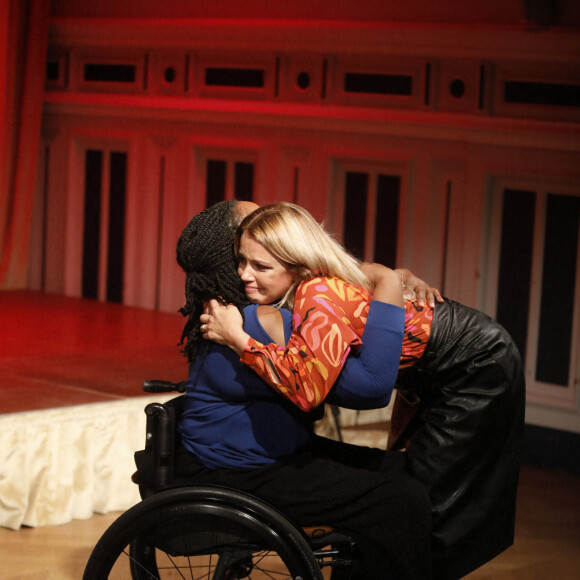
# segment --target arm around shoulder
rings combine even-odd
[[[387,303],[371,300],[369,312],[362,338],[363,344],[358,348],[356,353],[348,357],[339,379],[330,394],[329,402],[347,408],[362,410],[385,407],[389,403],[398,375],[404,331],[405,312],[403,308]]]
[[[373,293],[373,299],[379,301],[403,307],[404,305],[403,290],[401,280],[399,276],[395,271],[380,264],[372,263],[373,264],[365,263],[361,265],[361,269],[375,287]]]

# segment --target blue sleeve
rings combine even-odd
[[[361,347],[349,355],[340,376],[328,396],[326,402],[343,407],[357,410],[380,408],[388,404],[398,375],[404,332],[405,310],[398,306],[373,300],[370,304],[368,319],[363,334]]]

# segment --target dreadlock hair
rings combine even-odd
[[[241,310],[248,304],[243,285],[237,273],[237,262],[233,248],[234,232],[240,220],[233,210],[237,201],[222,201],[210,207],[193,217],[181,234],[177,244],[177,261],[186,274],[185,289],[185,305],[178,311],[188,318],[182,333],[180,345],[186,344],[181,352],[192,363],[204,341],[200,328],[200,317],[204,310],[204,302],[214,298],[225,304],[233,304]]]

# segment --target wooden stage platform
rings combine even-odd
[[[186,372],[186,363],[179,351],[178,343],[184,321],[180,314],[163,313],[113,304],[34,292],[4,291],[0,293],[0,414],[115,400],[142,395],[141,386],[143,380],[152,378],[183,379]]]
[[[27,291],[1,291],[0,296],[0,525],[8,527],[52,525],[112,510],[125,509],[137,501],[136,486],[130,483],[130,474],[134,471],[133,452],[143,447],[145,433],[143,408],[151,400],[161,400],[175,395],[144,395],[141,386],[144,379],[182,380],[186,375],[187,365],[179,350],[178,343],[184,321],[178,313],[163,313],[120,305]]]

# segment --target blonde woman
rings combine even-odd
[[[244,363],[253,368],[273,387],[304,411],[309,411],[319,406],[325,399],[343,368],[345,360],[351,349],[362,345],[361,337],[368,320],[372,288],[374,289],[369,334],[374,326],[403,330],[403,291],[400,277],[393,270],[377,264],[361,265],[327,234],[306,210],[292,204],[280,203],[261,207],[246,218],[236,232],[235,247],[239,262],[238,270],[250,303],[273,304],[293,310],[294,332],[286,348],[275,344],[263,345],[255,341],[242,329],[240,317],[233,307],[225,308],[220,316],[201,317],[205,337],[228,346],[241,356]],[[352,385],[352,396],[388,404],[398,371],[399,353],[385,353],[371,339],[360,354],[368,370],[365,384],[369,390],[361,393],[361,384]]]
[[[380,383],[390,394],[395,382],[408,399],[416,402],[417,412],[396,445],[406,447],[407,469],[429,490],[433,511],[432,546],[435,578],[450,579],[461,577],[490,560],[513,543],[516,492],[521,452],[525,398],[525,384],[520,357],[510,336],[496,321],[477,311],[446,299],[432,309],[420,307],[415,300],[404,300],[404,336],[397,377]],[[393,272],[375,265],[359,268],[355,260],[303,209],[283,202],[258,209],[243,221],[236,233],[240,275],[250,302],[292,307],[293,313],[293,332],[286,346],[259,343],[244,332],[235,312],[212,301],[201,318],[205,337],[228,346],[271,387],[305,411],[313,408],[326,399],[350,351],[373,352],[370,363],[381,359],[380,346],[360,337],[378,299],[401,306],[402,290]],[[339,386],[330,394],[338,404],[356,407],[365,396],[356,385],[346,390]],[[393,353],[382,352],[385,360]]]

